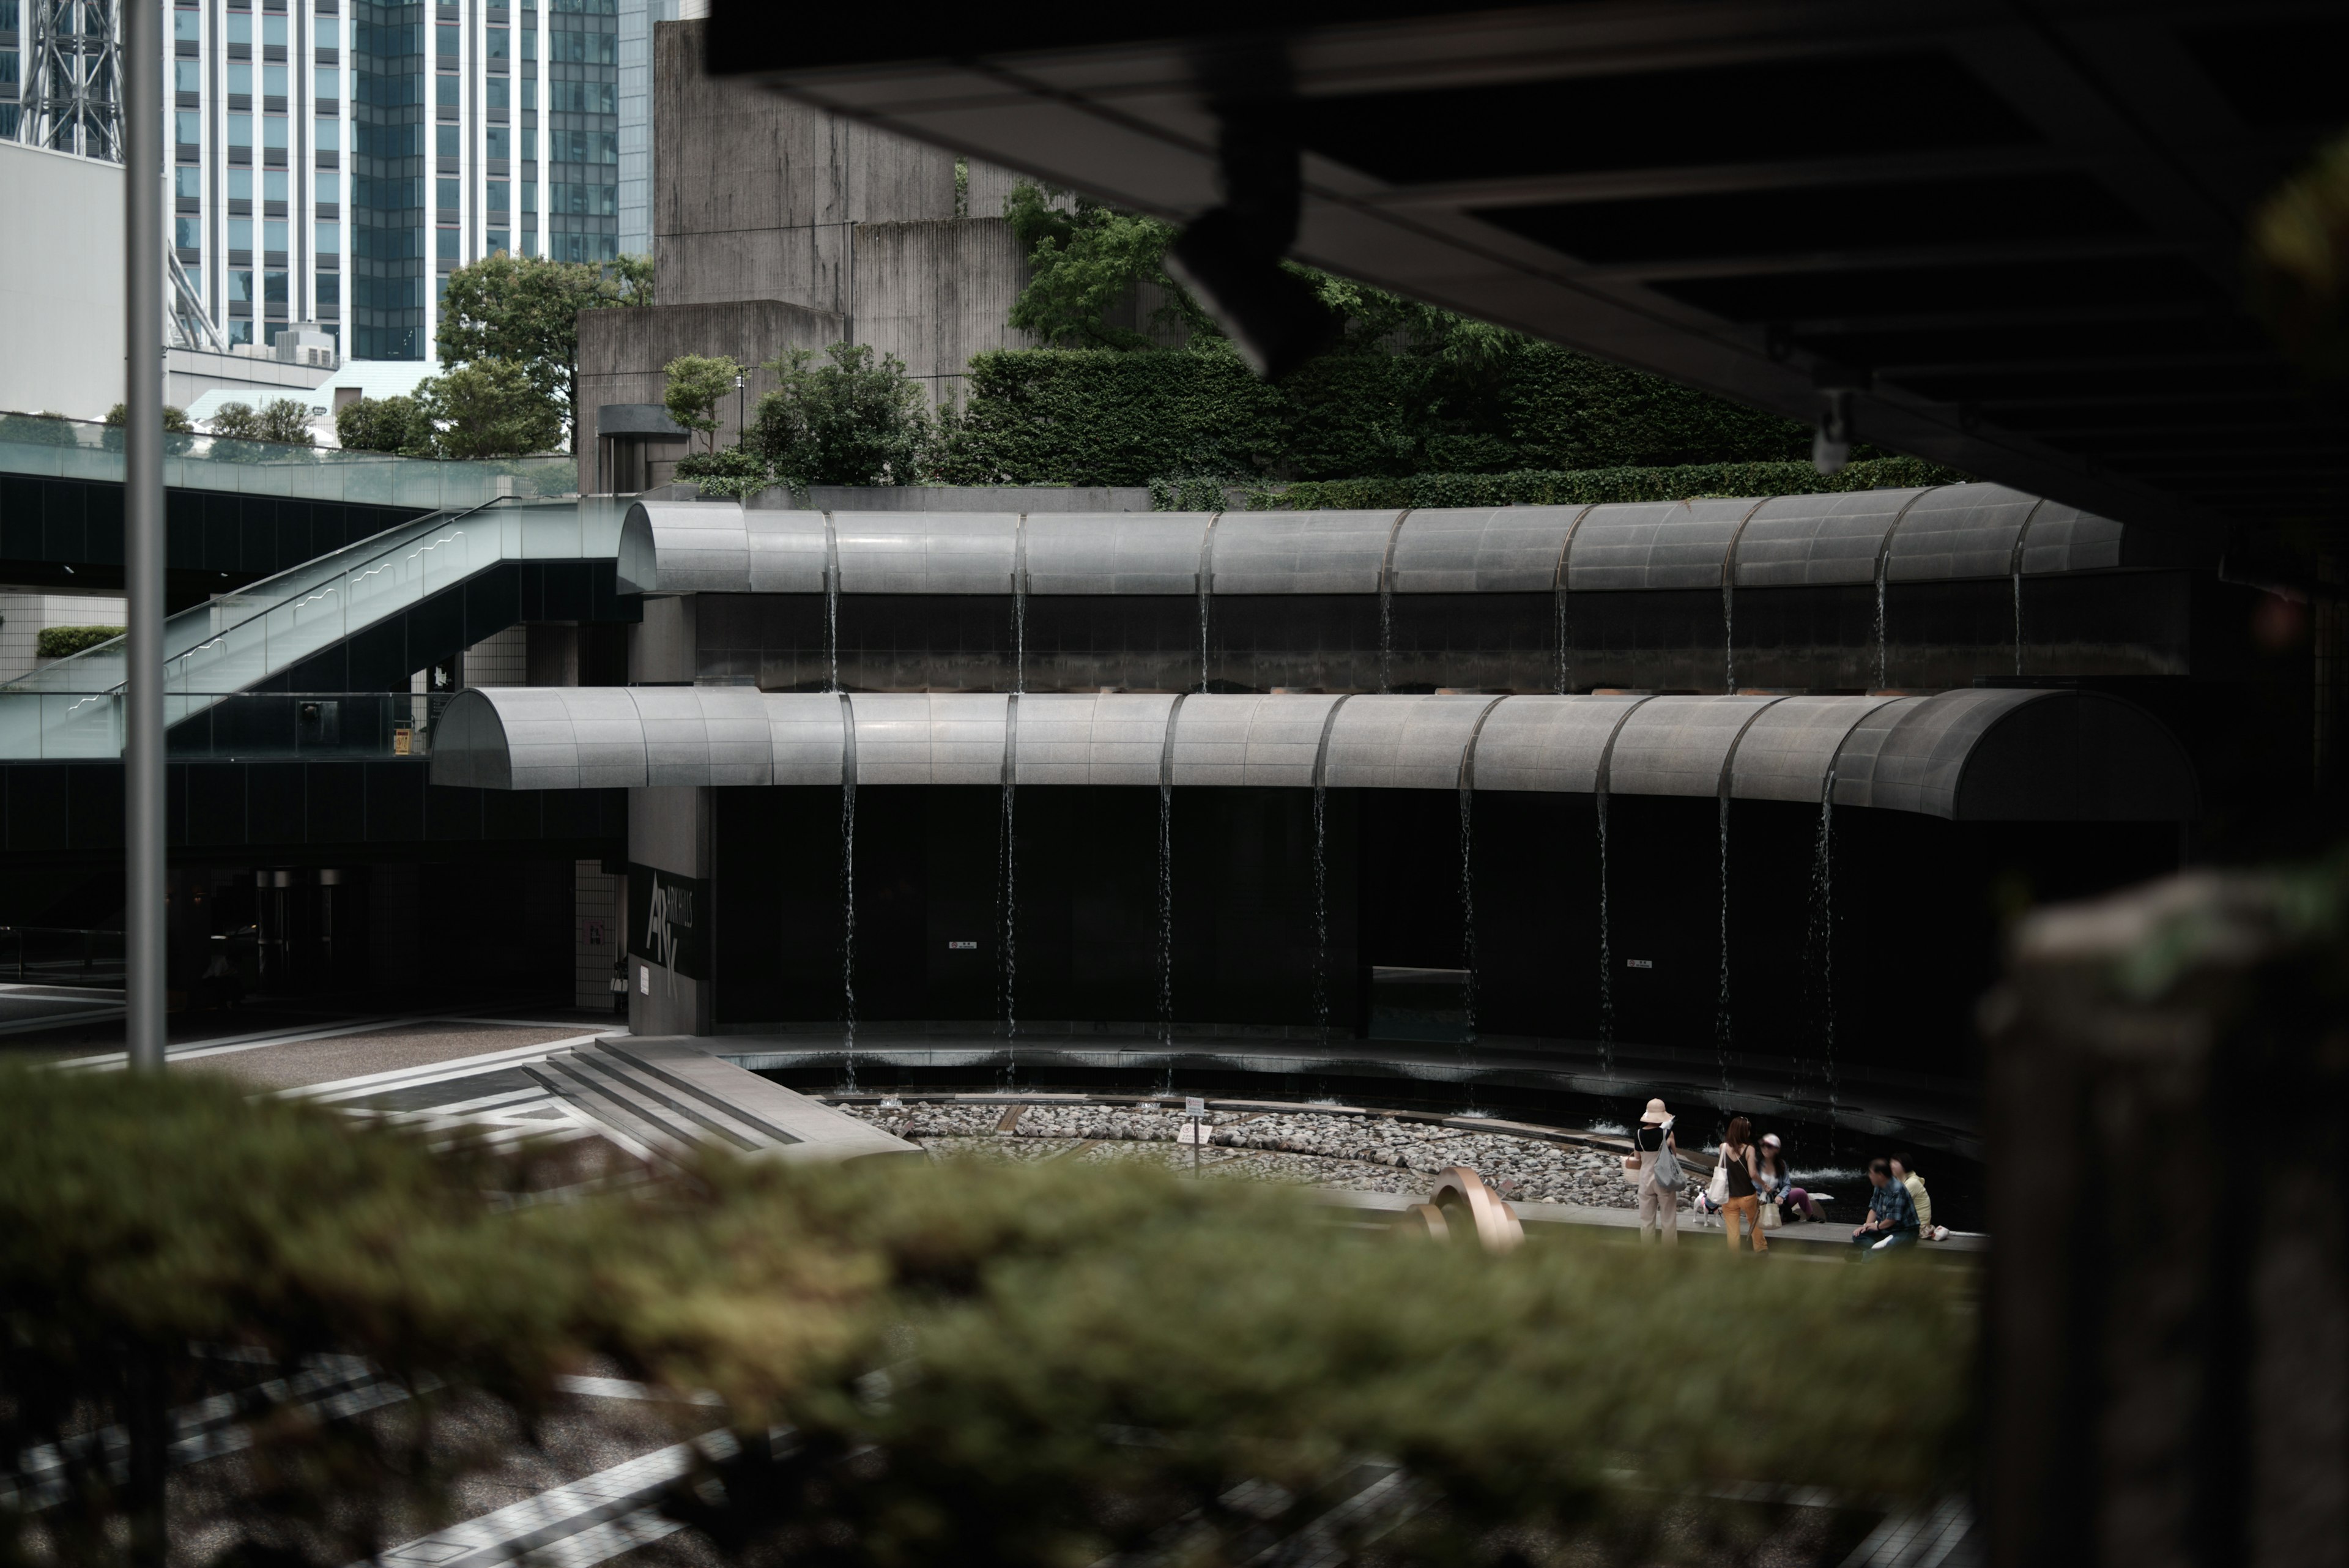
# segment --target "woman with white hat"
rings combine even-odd
[[[1677,1246],[1677,1202],[1682,1178],[1672,1132],[1673,1119],[1661,1098],[1651,1099],[1632,1136],[1634,1153],[1625,1158],[1626,1173],[1637,1186],[1641,1240],[1651,1240],[1660,1233],[1663,1243]]]

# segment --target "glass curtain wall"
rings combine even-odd
[[[362,4],[355,5],[352,200],[353,357],[368,359],[414,359],[425,357],[423,295],[423,123],[425,5]]]
[[[548,17],[548,254],[562,261],[612,261],[619,254],[618,0],[554,0]]]

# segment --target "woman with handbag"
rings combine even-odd
[[[1760,1227],[1764,1231],[1779,1229],[1785,1220],[1782,1206],[1790,1199],[1792,1191],[1790,1170],[1784,1156],[1782,1141],[1776,1134],[1770,1134],[1762,1138],[1757,1158],[1757,1171],[1759,1176]]]
[[[1678,1196],[1683,1179],[1672,1134],[1672,1119],[1661,1097],[1651,1100],[1632,1137],[1633,1154],[1625,1158],[1626,1176],[1637,1186],[1641,1240],[1648,1241],[1660,1235],[1664,1245],[1677,1245]]]
[[[1733,1117],[1721,1150],[1713,1184],[1721,1189],[1720,1208],[1726,1239],[1733,1253],[1739,1250],[1741,1220],[1750,1236],[1754,1251],[1758,1254],[1766,1252],[1768,1243],[1760,1223],[1758,1189],[1760,1181],[1748,1117]]]

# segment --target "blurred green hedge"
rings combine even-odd
[[[1194,349],[1144,351],[1023,349],[984,352],[969,361],[967,402],[947,426],[929,471],[936,483],[1135,485],[1167,477],[1318,479],[1790,461],[1809,456],[1808,427],[1552,346],[1526,343],[1471,367],[1429,354],[1357,352],[1326,355],[1275,385],[1258,381],[1226,343],[1210,339]]]
[[[59,626],[45,628],[36,637],[36,651],[37,658],[57,659],[68,657],[122,635],[125,629],[122,626],[88,625],[84,626]]]
[[[50,1443],[84,1456],[59,1506],[28,1515],[0,1507],[0,1563],[38,1548],[67,1562],[112,1562],[138,1502],[78,1438],[138,1408],[142,1376],[173,1404],[254,1386],[251,1358],[362,1355],[415,1395],[376,1417],[328,1422],[255,1403],[253,1450],[206,1489],[181,1488],[173,1517],[250,1561],[341,1565],[435,1523],[464,1476],[490,1469],[560,1410],[559,1374],[594,1369],[719,1395],[744,1451],[680,1487],[667,1506],[744,1559],[900,1567],[917,1563],[1080,1564],[1179,1539],[1187,1562],[1237,1563],[1326,1511],[1356,1460],[1401,1463],[1423,1505],[1379,1550],[1425,1562],[1489,1559],[1496,1542],[1653,1541],[1664,1527],[1733,1545],[1768,1509],[1737,1483],[1829,1486],[1856,1500],[1924,1498],[1964,1486],[1973,1282],[1950,1267],[1735,1262],[1703,1245],[1662,1253],[1615,1239],[1543,1236],[1506,1258],[1361,1234],[1290,1191],[1096,1168],[808,1168],[713,1158],[681,1179],[580,1186],[574,1150],[443,1147],[177,1070],[170,1077],[0,1073],[0,1452]]]
[[[1713,463],[1566,471],[1525,470],[1498,473],[1428,473],[1397,477],[1304,482],[1247,490],[1245,504],[1247,511],[1584,504],[1723,497],[1755,497],[1930,485],[1964,482],[1968,476],[1945,467],[1906,457],[1881,457],[1851,462],[1833,474],[1820,474],[1810,462]],[[1153,485],[1154,504],[1164,491],[1164,510],[1186,510],[1183,487],[1163,483]]]

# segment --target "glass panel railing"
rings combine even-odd
[[[558,455],[478,461],[418,459],[329,448],[304,448],[193,434],[166,436],[163,482],[170,487],[279,497],[414,506],[425,510],[464,508],[501,496],[536,498],[571,494],[576,490],[577,459]],[[115,427],[45,416],[0,413],[0,472],[121,483],[123,431]]]
[[[184,695],[233,692],[254,685],[382,619],[503,561],[616,558],[626,502],[599,497],[554,502],[496,501],[461,513],[439,513],[417,519],[170,618],[165,626],[165,691]],[[0,688],[0,695],[16,691],[96,692],[118,691],[123,680],[122,639],[116,639]]]
[[[167,698],[167,752],[171,761],[379,759],[429,754],[433,729],[453,693],[371,692],[307,693],[263,692],[179,693]],[[119,693],[39,693],[0,691],[0,761],[86,761],[119,759],[122,745],[124,698]]]

